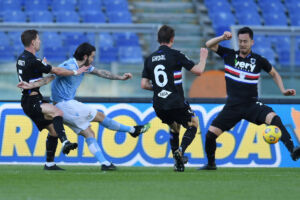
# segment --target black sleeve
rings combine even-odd
[[[144,68],[142,74],[142,78],[152,79],[150,77],[150,75],[147,69],[147,64],[148,58],[146,58],[144,62]]]
[[[235,52],[233,49],[227,48],[220,45],[219,44],[218,49],[216,53],[221,57],[224,59],[228,54],[231,54]]]
[[[178,64],[182,66],[187,70],[190,71],[195,65],[195,63],[184,54],[178,51],[177,52],[177,56],[176,54],[177,62]]]
[[[266,58],[262,57],[261,58],[261,63],[262,69],[268,73],[272,70],[272,66],[268,60]]]
[[[51,72],[52,66],[48,64],[44,64],[40,59],[33,59],[31,63],[34,69],[41,73],[45,73],[47,74]]]

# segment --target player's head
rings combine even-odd
[[[85,43],[80,44],[77,48],[73,56],[76,60],[81,61],[85,64],[82,65],[86,66],[89,66],[94,60],[95,53],[96,49],[93,45],[90,44],[85,42]]]
[[[238,35],[238,40],[240,52],[245,55],[249,54],[251,51],[251,47],[252,47],[254,43],[253,36],[253,31],[248,27],[244,27],[240,29],[239,28]]]
[[[22,33],[21,38],[21,40],[25,48],[27,48],[32,47],[35,51],[39,51],[40,49],[40,43],[41,43],[38,32],[37,30],[26,30]]]
[[[169,26],[165,25],[163,25],[159,30],[157,35],[158,39],[158,42],[161,44],[172,44],[174,41],[175,32],[173,28]]]

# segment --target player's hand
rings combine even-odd
[[[295,96],[296,94],[296,90],[294,89],[287,89],[282,93],[286,96]]]
[[[32,85],[31,86],[28,82],[22,81],[18,83],[17,86],[18,88],[27,89],[32,89],[33,88]]]
[[[124,73],[121,78],[121,80],[127,80],[132,78],[132,74],[130,73]]]
[[[202,59],[206,59],[208,55],[208,51],[207,48],[201,48],[200,51],[200,58]]]
[[[223,39],[225,40],[229,40],[233,37],[232,36],[231,32],[227,31],[226,30],[223,34]]]
[[[79,75],[85,72],[87,72],[90,67],[91,66],[82,66],[84,67],[80,67],[77,71],[77,75]]]

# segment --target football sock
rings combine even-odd
[[[105,158],[95,138],[91,137],[90,138],[86,138],[86,142],[90,151],[101,164],[105,164],[106,162],[106,166],[108,162],[109,163]]]
[[[57,116],[53,118],[53,122],[54,128],[57,134],[59,139],[60,139],[61,143],[62,143],[67,140],[67,139],[63,125],[63,118],[61,116]]]
[[[49,162],[54,162],[54,160],[56,149],[57,148],[58,138],[50,135],[48,134],[46,142],[46,161]]]
[[[197,131],[197,127],[193,126],[188,126],[186,130],[182,139],[181,145],[182,151],[182,153],[184,153],[186,149],[191,143],[195,137],[195,135]]]
[[[216,144],[216,140],[218,136],[213,133],[214,132],[208,131],[206,135],[205,148],[205,150],[207,155],[208,161],[208,165],[214,165],[215,163],[215,158]]]
[[[119,123],[118,122],[111,119],[107,117],[105,117],[103,121],[101,123],[103,126],[111,130],[114,130],[122,132],[128,132],[132,133],[136,130],[131,126],[127,126]]]
[[[173,155],[174,153],[179,147],[179,133],[173,132],[170,130],[170,144]]]
[[[279,116],[276,115],[272,120],[271,123],[271,125],[274,125],[278,127],[281,131],[282,135],[280,139],[284,144],[288,150],[288,151],[292,153],[294,148],[294,144],[290,135],[283,124],[282,123],[282,122]]]

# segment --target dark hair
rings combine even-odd
[[[161,43],[169,43],[174,36],[175,36],[175,32],[173,28],[169,26],[165,25],[164,25],[159,29],[158,34],[158,42]]]
[[[37,30],[26,30],[22,33],[21,38],[21,40],[23,44],[25,47],[29,47],[31,43],[31,42],[37,38],[38,32]]]
[[[238,35],[243,34],[249,34],[249,36],[253,41],[253,32],[251,28],[247,27],[244,27],[238,30]]]
[[[95,52],[96,50],[96,48],[92,45],[86,42],[81,44],[77,47],[77,48],[73,56],[76,60],[82,61],[84,59],[84,55],[90,56],[94,50]]]

